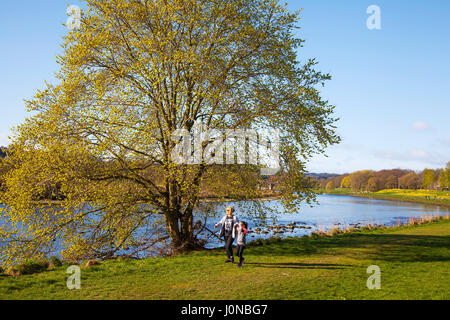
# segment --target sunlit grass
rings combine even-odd
[[[293,238],[268,242],[261,245],[248,247],[245,252],[246,263],[242,269],[224,263],[225,257],[223,250],[212,250],[174,257],[123,261],[117,260],[105,262],[98,266],[81,269],[81,290],[68,290],[66,286],[66,265],[38,274],[15,277],[0,275],[0,299],[450,299],[449,287],[450,281],[449,267],[450,255],[450,219],[435,222],[390,228],[367,229],[332,236]],[[367,275],[366,270],[369,265],[378,265],[381,269],[381,290],[369,290],[366,286]]]
[[[420,198],[433,197],[431,198],[450,200],[450,191],[430,190],[422,190],[424,189],[418,190],[396,189],[386,189],[384,190],[378,191],[377,194],[382,194],[397,195],[401,196],[403,195],[411,197],[416,197]]]
[[[441,205],[450,206],[450,191],[432,190],[420,190],[398,189],[387,189],[376,192],[356,192],[350,189],[346,188],[338,188],[334,190],[325,193],[340,195],[350,195],[364,197],[370,197],[380,199],[388,200],[407,201]]]

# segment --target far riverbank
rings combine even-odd
[[[424,190],[389,189],[383,190],[376,192],[355,192],[350,189],[344,188],[339,188],[331,191],[319,190],[317,193],[335,195],[342,195],[355,197],[370,198],[382,200],[387,200],[408,202],[428,204],[436,205],[446,207],[450,207],[450,191]]]

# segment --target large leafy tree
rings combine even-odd
[[[295,36],[296,25],[300,17],[300,12],[290,13],[285,6],[271,0],[87,0],[87,10],[83,12],[80,28],[72,31],[65,37],[64,52],[58,59],[60,66],[56,84],[50,84],[27,103],[31,115],[24,124],[18,127],[9,158],[10,167],[1,201],[8,207],[3,211],[1,235],[5,242],[1,249],[3,260],[10,264],[22,258],[36,258],[52,250],[57,242],[66,258],[109,257],[125,248],[129,250],[145,250],[168,238],[175,251],[190,250],[198,245],[193,211],[199,206],[199,194],[205,187],[221,198],[238,190],[248,198],[257,197],[258,170],[250,166],[208,165],[204,160],[194,165],[180,164],[173,160],[174,133],[181,129],[193,133],[195,121],[202,121],[205,128],[221,130],[243,128],[260,130],[277,128],[280,132],[281,176],[279,187],[285,206],[294,211],[303,199],[309,202],[315,197],[308,188],[309,180],[304,177],[305,163],[314,153],[323,153],[326,146],[340,141],[334,130],[333,106],[321,98],[319,88],[330,76],[315,70],[316,60],[298,60],[297,53],[303,42]],[[56,185],[63,196],[56,209],[36,200],[36,195],[50,185]]]

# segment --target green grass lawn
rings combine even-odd
[[[234,265],[224,263],[225,257],[223,250],[215,250],[176,257],[126,261],[108,261],[99,266],[81,269],[81,289],[71,291],[66,288],[66,267],[60,267],[44,273],[17,277],[0,276],[0,299],[450,299],[450,219],[423,225],[359,232],[331,237],[311,238],[292,238],[246,249],[246,264],[241,270]],[[371,265],[378,265],[381,269],[381,290],[369,290],[366,286],[368,275],[365,270]]]

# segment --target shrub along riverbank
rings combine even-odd
[[[55,266],[41,273],[16,277],[0,274],[0,299],[450,299],[448,288],[450,277],[448,266],[450,258],[450,222],[447,218],[429,223],[419,220],[411,221],[412,225],[392,228],[365,228],[332,236],[314,234],[310,237],[279,239],[258,242],[248,246],[245,253],[246,259],[244,268],[239,269],[234,265],[224,263],[224,251],[219,249],[205,251],[168,258],[158,258],[139,260],[113,260],[81,267],[81,290],[70,290],[66,288],[67,265]],[[369,290],[365,284],[370,275],[365,272],[370,265],[379,265],[381,272],[381,290]]]

